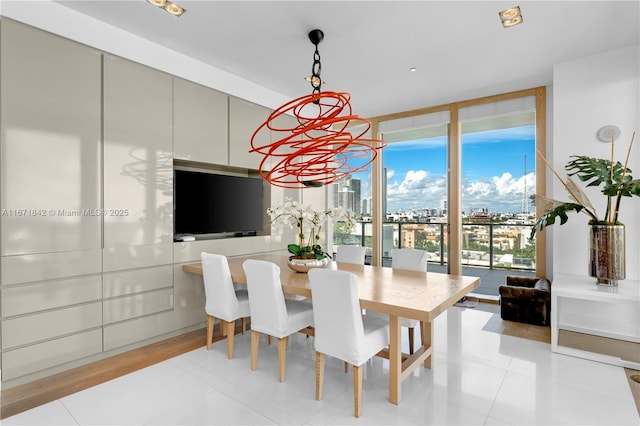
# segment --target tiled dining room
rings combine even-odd
[[[305,425],[636,425],[640,424],[640,184],[632,175],[640,169],[640,1],[408,1],[398,1],[2,0],[0,18],[0,422],[7,425],[223,425],[266,424]]]
[[[495,305],[481,304],[475,308],[451,308],[435,320],[434,362],[432,369],[417,369],[403,383],[401,405],[391,404],[388,399],[388,360],[376,357],[366,364],[363,385],[362,415],[358,420],[353,415],[352,376],[337,359],[328,359],[325,371],[325,388],[322,401],[315,400],[315,355],[313,339],[301,334],[293,335],[289,343],[285,383],[278,382],[276,344],[268,345],[265,338],[261,343],[258,369],[250,370],[250,337],[248,333],[236,335],[234,358],[228,361],[225,339],[214,343],[210,352],[203,346],[161,362],[4,419],[2,424],[162,424],[166,425],[217,424],[318,424],[425,424],[494,425],[539,424],[543,425],[582,424],[637,425],[638,413],[636,403],[623,369],[614,366],[549,352],[549,342],[503,334],[495,324],[500,319]]]

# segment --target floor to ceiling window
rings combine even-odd
[[[443,123],[425,127],[385,132],[381,135],[388,145],[383,151],[382,198],[383,225],[382,246],[383,264],[388,263],[391,250],[395,248],[415,248],[427,250],[430,262],[446,263],[447,243],[446,233],[447,213],[447,165],[448,125]]]
[[[369,252],[374,264],[389,264],[388,256],[392,248],[408,247],[426,250],[429,254],[429,268],[438,272],[467,273],[470,267],[544,275],[544,237],[538,238],[537,243],[528,241],[530,226],[537,216],[530,196],[544,191],[544,175],[536,161],[535,149],[545,150],[545,87],[506,94],[428,108],[371,119],[378,134],[388,144],[372,167],[372,187],[379,192],[379,217],[371,216],[371,239],[361,239],[371,243]],[[497,284],[493,283],[493,289],[483,290],[485,294],[497,293]],[[372,193],[372,200],[376,201],[376,193]]]
[[[372,200],[371,193],[371,168],[369,165],[366,170],[353,173],[346,178],[334,183],[331,192],[334,206],[341,206],[352,210],[355,214],[357,221],[355,229],[350,230],[343,222],[335,222],[333,228],[333,250],[335,254],[338,245],[360,245],[366,247],[365,255],[367,259],[371,259],[372,251],[371,246],[372,242],[371,209]]]
[[[372,251],[372,180],[372,168],[370,163],[365,169],[355,172],[331,185],[328,195],[333,206],[341,206],[353,211],[357,220],[355,228],[350,230],[344,223],[338,222],[333,224],[332,234],[333,254],[339,245],[358,245],[366,247],[366,263],[371,263]],[[355,134],[361,132],[362,128],[352,128],[351,132]],[[362,137],[371,139],[371,130]]]
[[[535,151],[536,147],[535,108],[535,97],[529,97],[480,105],[461,109],[459,117],[461,126],[462,185],[461,189],[462,231],[461,257],[463,267],[477,267],[514,272],[527,272],[532,276],[535,269],[535,242],[529,241],[531,227],[535,221],[535,211],[531,198],[536,189]],[[478,288],[477,292],[497,296],[497,287],[488,283]]]

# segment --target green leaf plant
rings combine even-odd
[[[536,194],[535,199],[537,205],[542,206],[545,213],[538,218],[531,231],[529,239],[534,240],[536,233],[553,224],[559,219],[561,225],[567,222],[569,212],[584,213],[590,217],[589,224],[619,224],[618,217],[622,197],[640,196],[640,180],[632,177],[631,170],[627,167],[635,136],[635,131],[631,138],[624,165],[614,160],[614,142],[612,138],[611,160],[600,159],[584,156],[575,156],[564,166],[568,176],[564,181],[538,150],[538,154],[562,184],[567,192],[571,202],[565,202],[552,199]],[[602,186],[601,192],[607,197],[606,215],[601,219],[584,191],[578,186],[571,177],[575,176],[588,187]]]

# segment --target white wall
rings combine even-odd
[[[632,132],[637,132],[628,167],[633,171],[632,177],[640,179],[640,64],[640,44],[626,48],[554,65],[553,82],[553,142],[547,149],[547,155],[556,170],[564,177],[564,166],[572,155],[584,155],[606,159],[611,158],[611,144],[600,142],[596,137],[597,130],[606,125],[617,125],[621,130],[621,135],[615,142],[615,159],[624,163]],[[547,235],[552,238],[553,271],[548,271],[548,275],[559,272],[588,275],[588,252],[587,215],[573,213],[565,225],[553,225],[553,231]],[[619,220],[626,225],[626,275],[628,279],[640,279],[640,197],[623,197]],[[606,197],[600,193],[600,188],[586,188],[586,192],[602,219],[606,206]],[[568,201],[565,190],[555,177],[548,177],[548,193],[552,198]]]

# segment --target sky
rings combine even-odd
[[[462,145],[462,210],[467,214],[480,209],[486,209],[491,212],[520,213],[522,209],[524,183],[526,179],[527,196],[535,194],[535,125],[463,134]],[[382,150],[383,163],[387,170],[387,212],[405,211],[410,209],[433,208],[441,207],[442,201],[446,199],[446,174],[447,166],[446,139],[442,137],[395,143],[390,144]],[[370,198],[370,177],[363,173],[352,176],[362,180],[362,198]],[[529,202],[529,211],[535,210]],[[525,155],[526,157],[526,177],[525,174]]]

